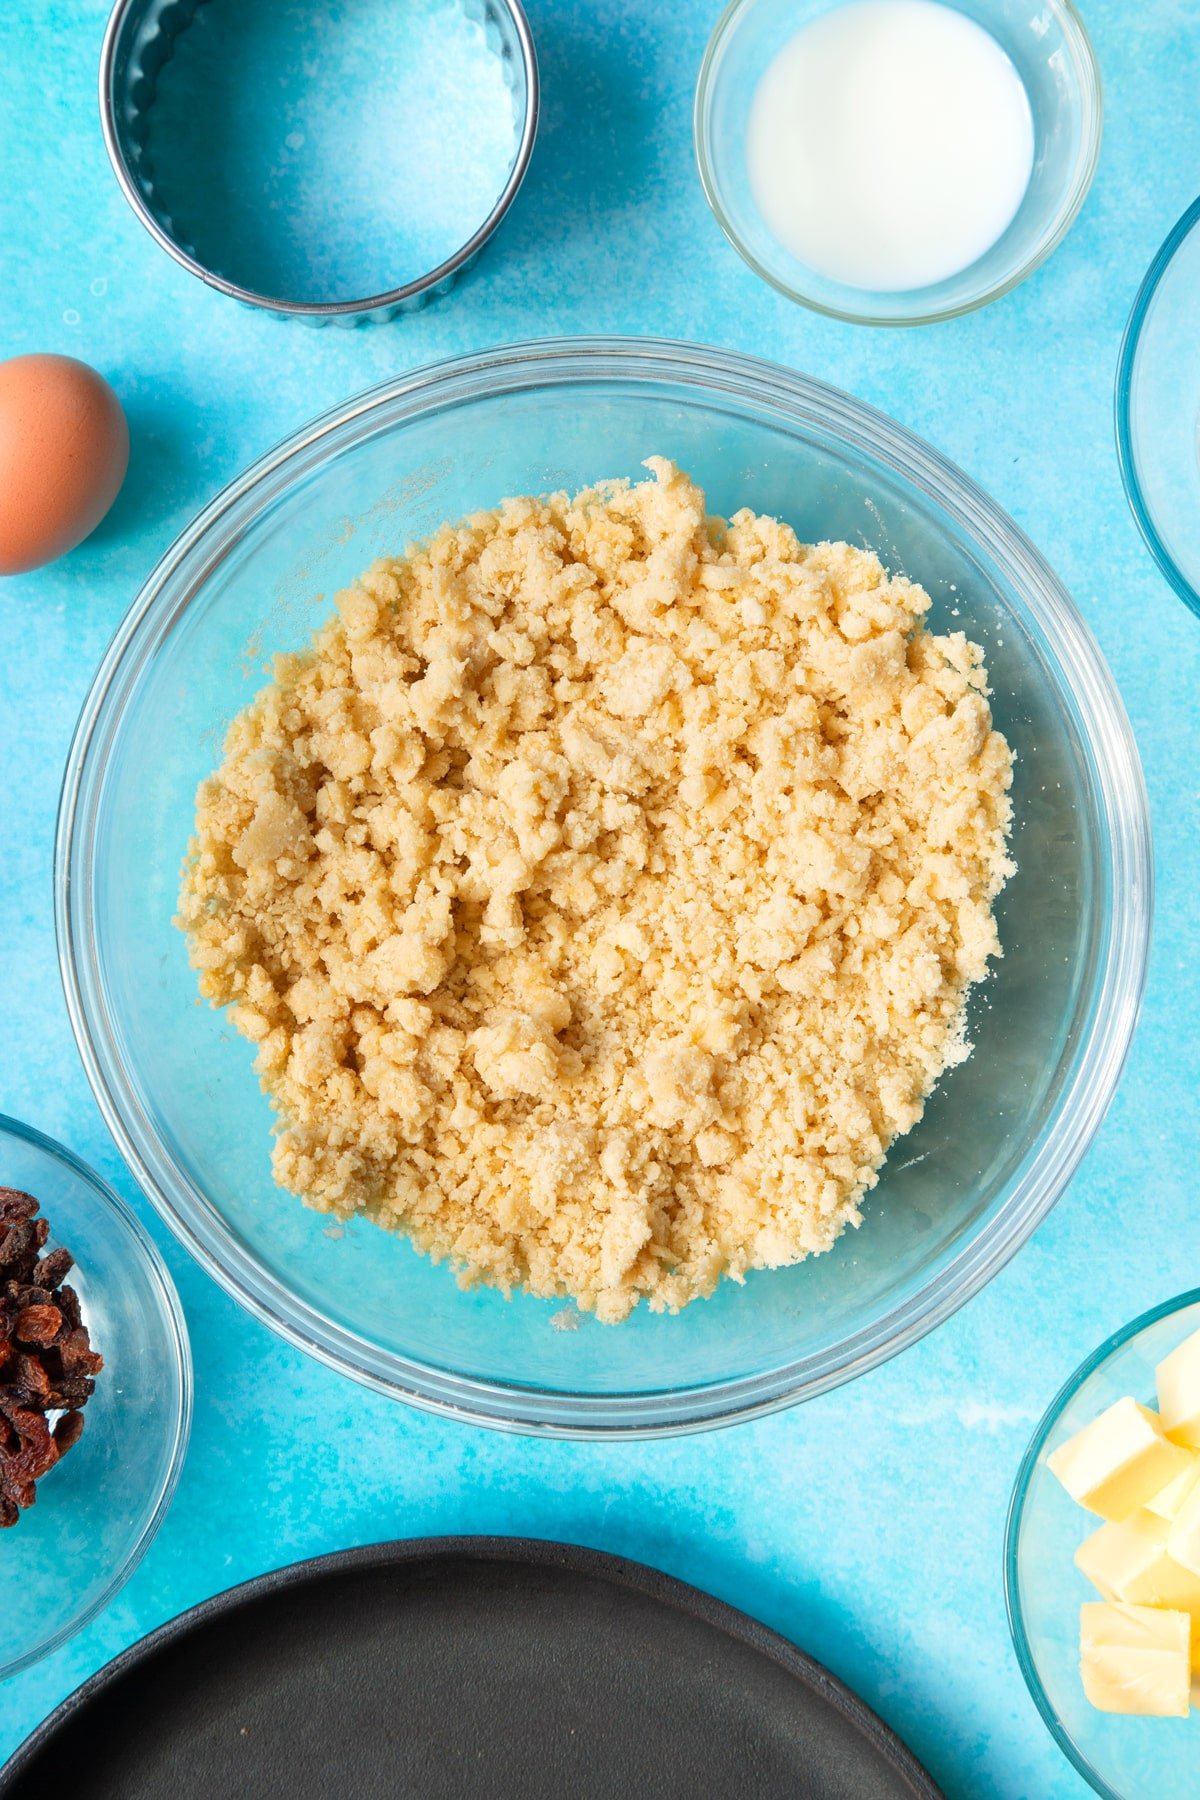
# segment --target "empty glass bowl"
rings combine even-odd
[[[1037,1427],[1018,1476],[1009,1512],[1005,1566],[1009,1618],[1018,1660],[1033,1698],[1053,1736],[1084,1778],[1107,1800],[1196,1800],[1200,1763],[1200,1715],[1183,1720],[1110,1715],[1094,1709],[1084,1696],[1079,1669],[1079,1608],[1084,1602],[1100,1598],[1072,1561],[1079,1544],[1101,1522],[1073,1501],[1047,1467],[1047,1456],[1110,1405],[1127,1394],[1150,1406],[1155,1403],[1155,1365],[1200,1325],[1199,1288],[1147,1312],[1104,1342],[1068,1380]]]
[[[951,4],[994,36],[1020,75],[1028,94],[1034,129],[1034,165],[1027,190],[1013,221],[986,253],[964,269],[933,285],[897,292],[870,291],[830,279],[799,261],[768,229],[751,192],[745,153],[748,114],[760,80],[771,60],[799,30],[843,0],[732,0],[711,36],[699,76],[694,113],[695,148],[705,194],[725,235],[756,273],[791,298],[816,310],[848,321],[882,325],[914,325],[959,315],[991,301],[1022,282],[1061,242],[1085,200],[1098,162],[1103,112],[1100,73],[1087,32],[1071,0],[951,0]]]
[[[162,1522],[175,1490],[187,1445],[191,1410],[191,1362],[185,1323],[172,1282],[155,1248],[125,1203],[73,1154],[22,1123],[0,1116],[0,1184],[33,1194],[50,1226],[50,1244],[70,1249],[77,1263],[67,1279],[78,1293],[93,1346],[104,1358],[79,1442],[38,1484],[36,1504],[0,1535],[0,1680],[54,1649],[108,1604],[134,1570]]]
[[[1151,908],[1150,834],[1137,754],[1113,682],[1078,612],[1037,552],[983,494],[914,437],[842,393],[786,370],[730,353],[646,340],[594,339],[506,347],[402,376],[320,418],[251,468],[198,516],[150,577],[100,667],[70,754],[60,818],[55,887],[62,962],[75,1035],[103,1112],[144,1188],[205,1267],[258,1315],[301,1346],[375,1386],[449,1413],[552,1433],[651,1433],[695,1427],[781,1406],[862,1372],[945,1318],[1001,1266],[1051,1207],[1095,1131],[1115,1084],[1138,1012]],[[198,782],[218,764],[227,723],[261,686],[270,654],[303,645],[342,588],[374,558],[509,495],[578,488],[605,476],[635,476],[652,453],[670,454],[699,480],[719,513],[744,505],[788,519],[803,537],[864,541],[931,591],[934,628],[966,631],[986,648],[996,719],[1015,747],[1016,874],[999,903],[1004,958],[970,1010],[975,1055],[945,1078],[918,1129],[896,1147],[859,1231],[798,1268],[757,1274],[672,1318],[644,1310],[610,1328],[530,1297],[459,1291],[451,1275],[362,1219],[343,1229],[273,1186],[269,1163],[272,1116],[252,1069],[253,1047],[201,1002],[173,916]]]
[[[1192,611],[1200,615],[1200,366],[1200,339],[1195,326],[1197,288],[1200,278],[1200,198],[1179,219],[1152,262],[1134,302],[1119,356],[1116,393],[1116,433],[1122,478],[1135,521],[1167,580]]]

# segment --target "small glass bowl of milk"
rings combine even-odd
[[[702,183],[715,216],[735,248],[759,275],[796,301],[845,320],[886,325],[917,324],[960,314],[992,300],[1024,279],[1060,242],[1083,204],[1097,165],[1102,125],[1101,79],[1090,39],[1069,0],[734,0],[710,39],[695,95],[695,142]]]

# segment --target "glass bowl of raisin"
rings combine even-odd
[[[163,1260],[126,1204],[69,1151],[27,1126],[0,1114],[0,1681],[55,1648],[106,1606],[137,1565],[171,1503],[186,1448],[191,1412],[191,1359],[181,1307]]]

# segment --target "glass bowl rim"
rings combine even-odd
[[[1035,1428],[1020,1465],[1011,1494],[1006,1521],[1004,1556],[1004,1585],[1007,1619],[1017,1661],[1031,1698],[1056,1743],[1076,1769],[1105,1800],[1127,1800],[1094,1769],[1061,1722],[1046,1693],[1028,1639],[1020,1600],[1017,1562],[1020,1536],[1030,1479],[1042,1449],[1063,1412],[1082,1386],[1110,1357],[1145,1330],[1173,1314],[1200,1303],[1200,1286],[1186,1291],[1147,1310],[1111,1334],[1080,1363],[1055,1394]]]
[[[833,386],[754,357],[670,340],[612,337],[545,339],[459,356],[390,379],[324,413],[253,463],[200,511],[151,572],[102,659],[81,712],[65,766],[55,845],[55,911],[60,969],[76,1044],[100,1111],[149,1202],[204,1269],[252,1315],[299,1348],[375,1389],[449,1417],[543,1436],[597,1438],[661,1436],[692,1431],[774,1411],[826,1390],[892,1356],[950,1316],[1012,1256],[1060,1196],[1108,1107],[1133,1035],[1145,977],[1154,886],[1148,803],[1133,735],[1111,673],[1074,602],[1031,542],[972,481],[906,429]],[[348,429],[365,436],[384,414],[389,425],[483,396],[620,378],[685,384],[689,395],[770,407],[793,427],[832,429],[843,448],[872,457],[949,513],[1001,568],[1055,643],[1091,759],[1099,830],[1115,898],[1097,952],[1090,1018],[1049,1128],[989,1229],[977,1233],[907,1299],[825,1352],[761,1372],[696,1385],[595,1394],[462,1375],[380,1349],[316,1312],[240,1248],[160,1147],[115,1049],[91,926],[91,862],[95,819],[111,742],[162,633],[170,629],[252,516],[288,486],[287,472],[309,471],[328,438],[344,449]]]
[[[36,1128],[5,1113],[0,1113],[0,1140],[7,1136],[28,1144],[63,1166],[89,1189],[101,1206],[118,1219],[133,1241],[160,1302],[160,1315],[173,1351],[172,1364],[179,1381],[180,1400],[166,1469],[151,1513],[138,1538],[92,1601],[46,1638],[8,1663],[0,1662],[0,1683],[32,1666],[56,1650],[105,1610],[135,1571],[159,1531],[176,1492],[189,1441],[193,1406],[194,1376],[189,1337],[181,1302],[163,1257],[127,1202],[94,1170],[68,1148]]]
[[[127,203],[147,232],[176,263],[213,289],[242,303],[280,317],[303,319],[315,324],[338,320],[352,323],[433,295],[467,268],[506,216],[524,180],[533,153],[540,113],[539,69],[532,31],[521,0],[494,0],[510,18],[519,48],[526,96],[514,163],[490,210],[468,239],[441,263],[393,289],[347,301],[307,302],[268,295],[228,280],[203,264],[165,225],[146,200],[123,146],[114,95],[118,42],[126,21],[144,0],[115,0],[104,31],[98,73],[98,95],[102,134],[108,159]]]
[[[1166,546],[1152,518],[1146,499],[1133,442],[1132,409],[1133,373],[1144,327],[1156,294],[1182,245],[1200,221],[1200,196],[1191,202],[1160,244],[1140,284],[1125,327],[1118,356],[1114,400],[1114,421],[1118,462],[1126,498],[1144,542],[1172,589],[1192,612],[1200,618],[1200,593],[1184,574]]]
[[[729,0],[707,42],[696,87],[693,108],[693,141],[699,176],[708,205],[727,240],[758,277],[787,298],[825,316],[847,323],[889,328],[920,326],[963,316],[1002,297],[1026,280],[1059,246],[1074,223],[1090,190],[1099,163],[1104,114],[1102,73],[1090,35],[1074,0],[1044,0],[1044,8],[1056,17],[1073,52],[1071,59],[1082,110],[1080,144],[1067,192],[1048,229],[1041,234],[1031,252],[971,299],[921,305],[912,310],[880,315],[852,305],[834,305],[773,273],[757,258],[734,225],[723,204],[710,148],[707,121],[710,94],[715,92],[717,56],[743,16],[759,4],[759,0]],[[912,289],[914,299],[932,289]],[[852,285],[835,283],[851,294]],[[843,0],[831,0],[831,10]]]

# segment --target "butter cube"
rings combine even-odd
[[[1156,1368],[1156,1383],[1163,1428],[1178,1444],[1200,1449],[1200,1331],[1196,1331],[1175,1348]]]
[[[1116,1402],[1051,1454],[1047,1465],[1077,1503],[1113,1522],[1127,1517],[1190,1467],[1189,1451],[1165,1438],[1157,1415],[1128,1396]]]
[[[1081,1606],[1081,1676],[1086,1697],[1095,1708],[1112,1713],[1183,1717],[1189,1713],[1191,1620],[1186,1612],[1119,1603],[1095,1602]]]
[[[1185,1569],[1200,1577],[1200,1485],[1191,1492],[1168,1529],[1168,1550],[1171,1557]]]
[[[1200,1576],[1176,1562],[1168,1552],[1169,1524],[1143,1508],[1123,1521],[1105,1524],[1087,1538],[1076,1552],[1075,1563],[1105,1599],[1147,1606],[1171,1608],[1189,1613],[1192,1623],[1192,1653],[1200,1669]]]
[[[1171,1481],[1146,1503],[1146,1509],[1169,1522],[1176,1517],[1183,1503],[1200,1483],[1200,1455],[1194,1455],[1190,1467]]]

